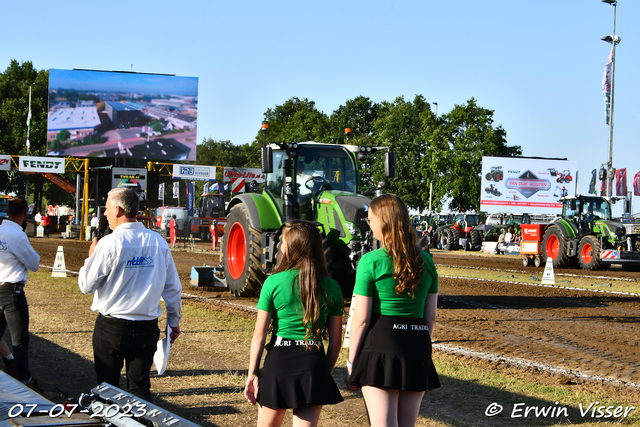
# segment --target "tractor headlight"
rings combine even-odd
[[[346,222],[346,225],[350,233],[353,237],[361,237],[361,233],[359,229],[353,224],[349,222]]]

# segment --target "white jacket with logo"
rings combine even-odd
[[[178,326],[181,315],[181,296],[182,288],[170,249],[166,242],[157,232],[146,229],[142,223],[132,222],[119,225],[113,232],[99,241],[91,257],[86,259],[84,266],[80,269],[78,282],[80,290],[85,294],[95,293],[91,309],[105,315],[127,320],[154,320],[162,314],[160,303],[162,297],[165,301],[167,313],[167,323],[172,327]]]

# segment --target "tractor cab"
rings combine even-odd
[[[562,216],[573,228],[576,235],[590,234],[595,232],[597,227],[596,221],[602,220],[611,221],[611,208],[608,200],[601,197],[579,196],[563,197],[563,212]]]

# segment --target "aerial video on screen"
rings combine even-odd
[[[198,90],[198,78],[122,72],[49,69],[49,100],[47,146],[47,155],[61,157],[99,157],[132,158],[155,160],[177,160],[196,161]]]

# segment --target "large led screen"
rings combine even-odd
[[[138,73],[49,69],[49,100],[47,146],[48,155],[60,157],[111,157],[156,160],[196,160],[198,89],[198,78]]]

